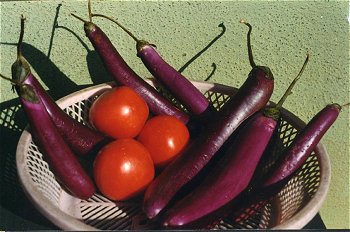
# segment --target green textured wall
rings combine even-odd
[[[115,17],[138,36],[156,44],[163,57],[176,68],[181,67],[220,34],[221,28],[217,26],[223,22],[226,27],[225,33],[208,49],[185,69],[183,74],[193,80],[203,80],[212,73],[211,81],[238,87],[242,84],[250,70],[246,49],[246,37],[247,27],[238,22],[242,18],[248,20],[253,26],[252,42],[256,63],[269,66],[274,74],[276,83],[272,100],[276,101],[299,71],[308,50],[312,56],[302,78],[284,106],[305,121],[309,121],[314,114],[328,103],[337,102],[343,104],[350,102],[349,93],[349,15],[348,2],[326,1],[269,2],[213,1],[106,1],[93,2],[93,11]],[[24,54],[32,66],[33,72],[39,77],[55,99],[59,98],[85,86],[112,80],[105,72],[84,33],[82,23],[69,14],[73,12],[87,18],[86,1],[10,1],[1,3],[1,65],[0,72],[10,77],[10,67],[16,56],[16,49],[13,45],[18,39],[20,14],[24,14],[27,19],[23,50]],[[344,109],[338,120],[322,140],[328,151],[332,166],[332,178],[329,194],[321,210],[321,216],[328,228],[350,228],[349,215],[349,174],[349,107]],[[16,96],[10,90],[10,84],[1,80],[1,99],[0,107],[2,194],[1,204],[15,204],[17,200],[11,199],[11,189],[5,189],[9,184],[4,178],[16,180],[13,174],[3,171],[5,167],[14,165],[14,152],[20,131],[25,125],[18,111]],[[108,35],[129,64],[139,74],[145,77],[150,76],[136,55],[134,41],[114,25],[104,19],[93,19]],[[58,22],[54,28],[55,15]],[[216,69],[212,70],[215,63]]]

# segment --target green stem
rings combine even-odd
[[[140,40],[132,33],[126,28],[116,20],[112,18],[102,14],[92,14],[92,17],[101,17],[109,20],[115,23],[116,24],[131,37],[137,42],[138,42],[142,41]]]
[[[92,22],[92,15],[91,4],[91,0],[88,0],[88,10],[89,22]]]
[[[22,85],[22,83],[18,81],[12,79],[8,77],[7,77],[0,73],[0,77],[10,82],[11,82],[11,84],[18,86]]]
[[[35,103],[39,102],[39,99],[35,92],[34,88],[30,85],[22,83],[18,81],[12,79],[5,76],[0,73],[0,77],[8,81],[13,85],[12,90],[15,91],[15,88],[13,87],[17,86],[18,88],[17,90],[20,97],[24,99],[33,103]]]
[[[85,20],[79,16],[78,16],[73,13],[71,13],[71,15],[85,23],[89,22]]]
[[[22,55],[21,46],[23,41],[24,33],[24,26],[26,18],[25,19],[24,15],[21,15],[20,34],[19,39],[17,46],[17,57],[21,57]]]
[[[111,21],[116,24],[125,32],[133,39],[138,43],[140,43],[141,41],[132,33],[129,30],[116,20],[112,18],[102,14],[98,14],[92,13],[91,6],[91,0],[88,0],[88,7],[90,23],[92,21],[92,17],[101,17]],[[149,42],[143,41],[142,42],[143,43],[147,43]]]
[[[301,69],[298,74],[294,79],[284,94],[279,101],[276,106],[277,109],[280,109],[288,96],[292,93],[293,92],[291,92],[293,88],[296,83],[300,78],[309,60],[309,53],[307,53],[307,56]]]
[[[350,103],[347,103],[343,105],[342,104],[341,108],[348,107],[350,106]]]
[[[241,18],[240,23],[242,23],[248,26],[249,28],[249,30],[247,34],[247,43],[248,51],[249,61],[252,68],[256,67],[256,65],[254,61],[252,50],[251,43],[251,36],[252,26],[247,22],[243,19],[242,20]]]

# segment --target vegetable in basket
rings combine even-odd
[[[315,115],[298,133],[291,144],[283,150],[275,164],[266,175],[262,176],[242,198],[242,200],[232,207],[230,215],[228,219],[236,221],[236,222],[247,219],[246,217],[257,212],[266,205],[268,201],[278,193],[295,175],[305,162],[320,141],[324,135],[336,120],[343,106],[333,103],[326,106]],[[248,215],[243,215],[242,213],[246,208],[250,208]]]
[[[1,75],[4,78],[11,81],[14,85],[19,95],[20,101],[26,115],[29,121],[30,129],[34,140],[43,154],[44,159],[47,161],[52,171],[58,179],[69,192],[76,197],[83,199],[89,199],[95,192],[95,187],[93,182],[89,176],[85,171],[58,131],[46,109],[44,104],[41,100],[36,91],[31,85],[12,80]],[[14,75],[18,75],[15,72]]]
[[[136,140],[131,138],[121,138],[123,139],[118,139],[108,144],[100,150],[94,162],[93,169],[95,183],[102,194],[112,200],[122,201],[135,197],[141,194],[149,183],[153,180],[155,173],[154,165],[149,152],[146,147]]]
[[[262,182],[261,186],[265,188],[284,183],[297,171],[306,160],[326,132],[334,122],[337,118],[340,112],[342,107],[338,104],[334,103],[335,104],[330,104],[325,107],[313,117],[311,121],[298,133],[296,137],[287,149],[283,153],[280,159],[276,162],[275,166],[271,168],[271,172],[267,174],[267,175]]]
[[[156,49],[156,46],[144,40],[140,40],[117,21],[107,16],[100,14],[92,14],[92,16],[103,17],[115,23],[134,39],[136,43],[137,55],[142,61],[151,74],[181,103],[185,106],[187,110],[201,120],[203,124],[208,123],[212,116],[216,111],[216,110],[206,97],[188,79],[175,69],[163,59]]]
[[[149,116],[149,109],[147,104],[141,96],[132,89],[126,86],[117,86],[115,87],[103,92],[92,104],[89,111],[89,121],[98,130],[116,139],[121,138],[134,138],[139,134],[143,127]]]
[[[84,29],[87,36],[97,52],[100,56],[106,68],[114,79],[117,84],[130,87],[136,91],[147,103],[151,112],[155,115],[173,115],[186,124],[189,122],[190,117],[184,112],[178,108],[171,102],[163,96],[154,88],[132,70],[124,60],[107,36],[97,25],[91,22],[91,12],[89,8],[90,21],[87,21],[72,13],[73,16],[84,22]]]
[[[61,135],[75,153],[83,156],[96,151],[103,145],[109,141],[109,139],[100,133],[77,121],[64,112],[44,89],[35,76],[31,73],[30,66],[22,54],[21,49],[21,45],[23,40],[24,30],[24,23],[25,19],[22,15],[21,22],[21,31],[19,41],[17,45],[17,59],[11,67],[13,75],[12,76],[13,80],[22,84],[30,85],[35,91],[40,100],[44,105],[52,120]]]
[[[225,104],[215,115],[212,120],[199,136],[194,139],[179,157],[169,164],[151,184],[147,189],[144,197],[143,208],[146,215],[150,218],[154,218],[167,207],[171,204],[176,194],[198,174],[211,160],[230,136],[246,119],[266,106],[273,91],[274,83],[273,75],[268,67],[255,65],[252,56],[250,48],[249,49],[249,57],[252,69],[246,80],[236,93]],[[251,28],[248,34],[248,43],[250,45],[249,36]]]
[[[300,72],[290,85],[276,106],[267,106],[263,109],[251,117],[238,133],[220,161],[215,165],[213,169],[198,186],[193,191],[178,202],[166,212],[162,224],[168,228],[204,228],[212,226],[226,215],[232,207],[230,203],[240,195],[248,186],[252,178],[260,159],[264,152],[275,130],[280,114],[280,110],[284,102],[294,86],[299,79],[308,61],[308,55]],[[250,27],[249,23],[245,23]]]
[[[176,118],[172,116],[164,115],[158,115],[148,120],[138,136],[137,140],[141,142],[149,151],[157,170],[161,170],[179,155],[180,155],[189,142],[190,136],[188,129],[185,124],[184,124]]]

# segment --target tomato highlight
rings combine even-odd
[[[161,168],[165,166],[173,160],[177,156],[178,156],[188,143],[190,137],[189,132],[185,124],[173,116],[163,115],[159,115],[153,117],[147,121],[145,125],[137,138],[149,151],[156,167]]]
[[[147,103],[131,88],[124,86],[115,87],[101,94],[93,103],[89,112],[89,119],[92,126],[103,133],[116,139],[121,138],[132,138],[137,136],[142,129],[149,115],[149,109]]]
[[[96,185],[103,195],[112,200],[126,200],[141,194],[153,179],[155,174],[153,162],[147,149],[139,142],[134,139],[126,138],[128,139],[118,139],[108,144],[100,150],[94,162],[93,169],[93,173]]]

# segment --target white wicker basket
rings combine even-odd
[[[24,190],[28,197],[42,214],[60,228],[66,230],[115,230],[138,229],[156,229],[149,226],[144,220],[139,202],[112,202],[104,197],[97,193],[88,200],[81,200],[73,197],[64,191],[56,180],[48,165],[43,159],[42,155],[37,146],[32,141],[31,135],[27,128],[23,132],[18,144],[16,156],[17,168],[20,180]],[[237,223],[224,219],[215,229],[242,229],[263,228],[286,229],[299,229],[304,227],[318,212],[327,194],[330,181],[330,163],[326,150],[320,143],[300,170],[274,198],[263,207],[255,212],[247,214],[247,218]],[[112,87],[113,83],[106,83],[81,90],[63,98],[58,101],[59,106],[75,119],[86,123],[88,110],[96,93]],[[235,92],[235,88],[222,85],[203,82],[193,82],[197,88],[201,90],[218,109]],[[282,109],[282,120],[279,125],[279,135],[285,146],[290,144],[298,130],[305,125],[302,121],[287,110]],[[154,80],[147,80],[151,85],[156,86]],[[249,212],[249,208],[241,212]]]

